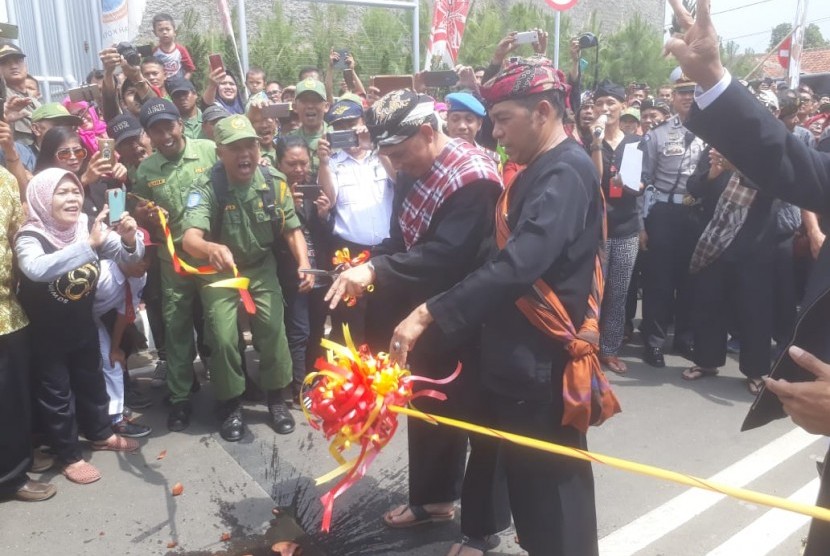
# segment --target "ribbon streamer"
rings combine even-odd
[[[419,419],[434,424],[441,424],[500,439],[519,445],[563,456],[606,465],[625,471],[644,475],[696,488],[707,490],[756,504],[786,510],[830,522],[830,509],[800,503],[778,497],[714,482],[685,474],[631,461],[543,441],[436,415],[424,413],[414,409],[397,406],[387,408],[392,412]]]
[[[370,257],[370,252],[366,250],[361,251],[356,257],[351,258],[349,247],[347,247],[337,250],[332,258],[332,264],[337,268],[343,268],[347,265],[351,267],[356,267],[368,261]],[[343,301],[347,307],[352,307],[356,305],[357,301],[355,297],[348,295],[343,295]],[[366,291],[371,293],[374,289],[374,285],[371,284],[366,287]]]
[[[219,273],[214,267],[209,265],[194,267],[179,258],[175,250],[174,242],[164,212],[156,205],[151,203],[150,208],[157,209],[160,223],[164,233],[166,245],[171,257],[174,269],[176,273],[183,276],[192,275],[210,275]],[[238,289],[243,306],[248,314],[255,314],[256,308],[252,296],[248,290],[250,278],[239,276],[238,268],[234,264],[233,271],[234,278],[218,280],[208,284],[208,287],[218,287]]]
[[[388,409],[394,406],[402,406],[419,397],[426,396],[441,400],[447,399],[444,394],[427,388],[414,394],[411,389],[416,381],[445,385],[457,377],[461,369],[460,364],[453,374],[441,380],[412,376],[408,370],[390,363],[388,354],[380,353],[374,357],[365,345],[356,349],[347,326],[343,326],[346,347],[325,339],[321,343],[328,351],[328,359],[319,358],[315,366],[319,371],[307,375],[300,397],[309,400],[309,407],[302,403],[303,411],[311,426],[322,431],[330,441],[329,452],[340,465],[333,471],[317,479],[316,484],[325,483],[346,472],[345,477],[320,498],[324,508],[322,531],[329,532],[335,499],[363,477],[369,466],[382,448],[388,444],[397,429],[397,415]],[[342,455],[353,446],[360,446],[359,454],[349,461]]]

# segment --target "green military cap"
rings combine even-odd
[[[324,101],[327,99],[325,85],[321,82],[315,79],[307,78],[297,84],[296,89],[295,98],[306,92],[312,92],[316,94]]]
[[[226,145],[244,139],[255,139],[259,138],[250,121],[247,117],[238,114],[221,119],[216,123],[214,131],[214,136],[216,144],[221,145]]]
[[[31,119],[32,123],[44,120],[61,120],[62,125],[75,126],[79,126],[84,122],[81,118],[72,114],[61,104],[55,102],[43,104],[32,113]]]

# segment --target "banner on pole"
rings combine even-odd
[[[130,42],[137,36],[146,6],[146,0],[101,0],[102,14],[102,40],[101,44],[107,47],[120,42]]]
[[[425,70],[438,69],[442,66],[449,69],[454,68],[457,58],[466,23],[466,19],[472,0],[436,0],[434,6],[434,15],[428,43],[425,64]]]
[[[800,77],[801,58],[806,27],[807,0],[799,0],[796,9],[795,21],[791,38],[791,44],[789,53],[788,80],[788,84],[791,89],[796,89],[799,83]]]

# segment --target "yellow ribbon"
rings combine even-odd
[[[707,490],[756,504],[786,510],[830,522],[830,509],[800,503],[778,497],[714,482],[681,473],[618,458],[538,440],[445,417],[426,413],[413,409],[397,406],[388,406],[389,410],[434,424],[441,424],[501,439],[519,445],[563,456],[606,465],[629,472],[636,473],[696,488]]]

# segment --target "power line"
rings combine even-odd
[[[772,29],[741,35],[725,39],[726,42],[749,37],[770,33],[772,32]],[[819,18],[805,22],[805,25],[816,23],[821,21],[830,20],[830,15],[825,17]]]
[[[716,12],[711,13],[712,16],[718,15],[742,9],[769,2],[773,0],[760,0],[755,2],[735,7]]]

